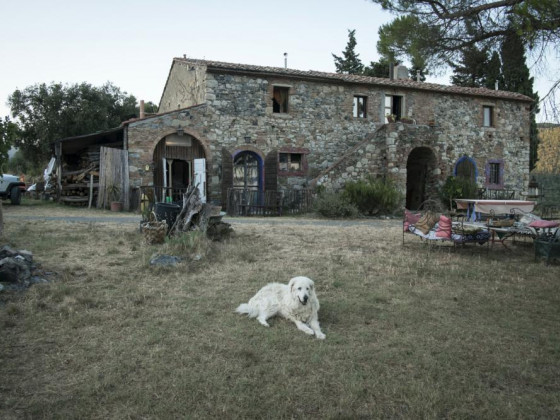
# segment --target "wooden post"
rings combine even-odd
[[[91,209],[93,196],[93,174],[90,174],[89,196],[89,200],[88,209]]]

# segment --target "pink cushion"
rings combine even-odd
[[[409,211],[409,210],[405,209],[404,223],[403,227],[404,231],[408,231],[410,225],[412,225],[416,224],[419,220],[421,216],[421,214],[417,213],[416,214]]]
[[[556,227],[560,225],[559,223],[555,221],[541,220],[537,220],[532,222],[529,224],[529,227],[540,228],[549,228]]]
[[[447,238],[451,239],[451,230],[452,224],[451,219],[443,215],[441,215],[439,219],[437,231],[436,229],[436,237]]]

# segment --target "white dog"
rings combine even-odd
[[[294,322],[298,329],[310,335],[314,335],[319,339],[324,339],[327,337],[321,331],[318,319],[319,302],[316,296],[314,288],[314,283],[310,278],[300,276],[292,278],[287,285],[278,283],[271,283],[265,286],[261,289],[250,299],[248,303],[242,304],[236,309],[236,312],[247,315],[252,318],[256,318],[263,325],[268,327],[267,319],[279,315]]]

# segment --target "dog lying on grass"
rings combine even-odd
[[[315,293],[314,283],[310,278],[299,276],[291,279],[287,285],[278,283],[270,283],[262,288],[250,299],[248,303],[241,304],[235,311],[241,314],[246,314],[251,318],[256,318],[264,326],[269,327],[267,320],[273,316],[278,315],[294,322],[298,329],[309,335],[314,335],[319,339],[324,339],[327,337],[321,331],[318,319],[319,302]]]

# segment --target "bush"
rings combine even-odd
[[[451,209],[457,205],[452,200],[462,198],[466,199],[473,198],[477,198],[478,194],[478,188],[477,184],[469,179],[461,177],[448,176],[441,190],[441,198],[444,204],[450,209]]]
[[[359,211],[356,206],[348,201],[342,194],[336,193],[330,193],[324,192],[318,195],[314,203],[314,210],[321,215],[325,217],[334,218],[356,217],[359,215]]]
[[[379,213],[387,214],[395,211],[401,203],[402,195],[391,180],[378,178],[378,179],[368,178],[370,179],[347,183],[344,190],[344,196],[359,209],[360,213],[372,215]]]

